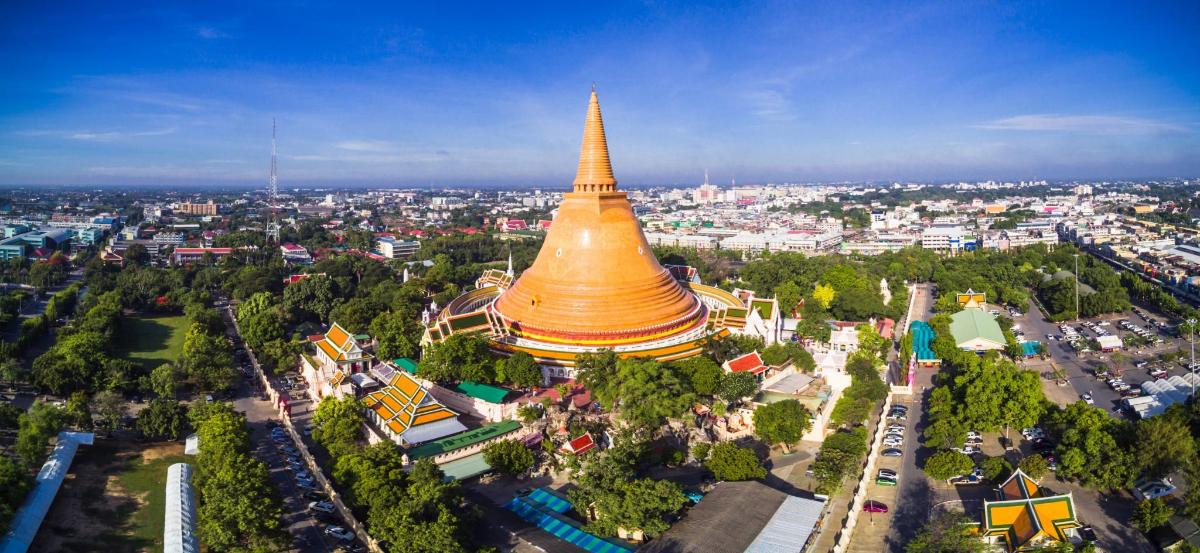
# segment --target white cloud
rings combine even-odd
[[[161,136],[172,134],[178,130],[173,127],[168,128],[152,130],[129,132],[110,131],[102,132],[83,131],[66,133],[66,138],[77,140],[103,142],[108,142],[122,138],[131,137]]]
[[[1181,125],[1151,119],[1105,115],[1028,114],[999,119],[981,124],[975,127],[989,130],[1044,131],[1071,132],[1094,134],[1154,134],[1180,132],[1189,132],[1188,128]]]
[[[358,152],[373,152],[377,153],[384,152],[391,152],[397,150],[396,144],[385,141],[361,140],[355,141],[344,141],[334,144],[334,147],[343,150]]]
[[[229,34],[214,27],[208,26],[203,26],[197,29],[196,35],[201,38],[208,39],[215,39],[230,38]]]

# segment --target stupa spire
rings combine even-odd
[[[577,174],[573,183],[575,192],[615,192],[617,182],[613,175],[597,94],[593,85],[587,113]]]

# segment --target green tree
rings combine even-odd
[[[21,415],[18,421],[18,430],[17,439],[14,448],[18,456],[27,468],[37,468],[45,458],[48,441],[53,436],[62,428],[65,415],[62,409],[41,401],[35,401],[28,411]]]
[[[325,448],[332,458],[336,459],[356,451],[363,432],[364,417],[362,413],[363,406],[359,400],[353,397],[338,398],[324,397],[318,406],[313,418],[313,423],[316,427],[312,434],[314,440]]]
[[[151,371],[150,378],[152,390],[161,398],[174,399],[178,384],[178,376],[176,368],[172,363],[165,363]]]
[[[754,376],[747,372],[731,372],[723,375],[718,388],[717,395],[729,403],[734,403],[746,397],[753,396],[758,390],[758,382]]]
[[[485,340],[474,334],[454,334],[444,341],[428,347],[419,363],[419,373],[424,378],[442,383],[448,383],[458,381],[471,381],[483,383],[494,383],[494,363]]]
[[[17,509],[24,501],[26,495],[32,487],[32,481],[27,470],[12,459],[6,456],[0,456],[0,532],[7,532],[9,522]]]
[[[193,324],[185,336],[182,355],[182,363],[189,377],[201,391],[219,391],[227,389],[236,381],[237,374],[233,366],[233,361],[230,349],[223,337],[206,333],[202,325]]]
[[[614,377],[616,384],[614,389],[604,390],[604,394],[596,398],[609,407],[619,404],[618,409],[620,417],[627,422],[647,427],[656,427],[665,417],[678,417],[694,404],[695,396],[688,387],[686,382],[672,365],[660,363],[652,359],[629,358],[618,360]]]
[[[179,440],[189,431],[187,408],[178,401],[167,399],[158,398],[151,401],[147,408],[138,413],[136,424],[139,431],[144,435],[153,440]]]
[[[1023,457],[1018,464],[1018,468],[1027,475],[1035,480],[1040,479],[1049,472],[1049,464],[1045,458],[1039,454],[1035,454]]]
[[[504,361],[504,372],[506,381],[519,388],[527,389],[542,384],[542,372],[540,367],[531,355],[523,351],[517,351]]]
[[[119,426],[122,419],[127,412],[128,408],[124,399],[119,393],[112,391],[106,390],[96,393],[92,398],[98,414],[100,418],[100,422],[99,426],[109,432],[115,431]]]
[[[514,476],[523,474],[533,467],[535,461],[532,451],[522,443],[516,440],[509,439],[492,442],[486,445],[483,450],[484,458],[486,462],[502,474]]]
[[[963,513],[955,511],[943,511],[930,520],[920,531],[905,547],[906,553],[983,553],[986,549],[986,545],[971,528],[972,521]]]
[[[719,481],[739,481],[757,479],[763,479],[766,475],[766,470],[752,449],[739,446],[731,442],[721,442],[712,446],[704,463],[705,468],[712,472]]]
[[[933,454],[927,459],[923,470],[932,478],[939,480],[947,480],[956,476],[968,474],[974,468],[974,463],[969,456],[955,451],[944,450]]]
[[[713,395],[716,391],[723,373],[722,368],[708,356],[702,355],[697,355],[674,363],[688,379],[693,389],[697,394],[709,396]]]
[[[93,427],[92,417],[89,405],[89,400],[86,394],[80,390],[72,394],[68,399],[65,407],[64,418],[64,422],[81,430],[86,431],[90,431]]]
[[[333,279],[323,275],[317,274],[290,284],[284,288],[282,303],[284,309],[294,318],[300,320],[326,321],[330,313],[338,303],[339,299]]]
[[[417,320],[412,316],[403,312],[392,311],[381,313],[372,320],[370,326],[370,333],[378,342],[376,349],[379,356],[384,359],[410,358],[415,359],[420,355],[420,341],[423,329]]]
[[[403,501],[407,482],[407,473],[404,469],[405,465],[401,451],[394,444],[387,442],[380,442],[344,456],[337,459],[332,474],[334,478],[344,489],[348,490],[351,503],[365,506],[370,509]]]
[[[1011,473],[1013,469],[1011,463],[1001,456],[989,457],[983,460],[980,464],[984,477],[994,482],[1000,482],[1007,478]]]
[[[759,407],[753,412],[754,434],[768,444],[781,444],[786,451],[789,445],[798,442],[803,435],[812,427],[811,417],[808,411],[796,400],[788,399]]]
[[[612,492],[599,494],[593,505],[597,517],[586,526],[602,535],[615,536],[619,527],[629,530],[642,530],[648,538],[658,537],[670,527],[664,520],[664,516],[678,511],[686,503],[686,498],[677,484],[665,480],[635,479],[619,482]]]
[[[791,313],[802,299],[803,291],[794,281],[787,281],[774,288],[774,294],[779,306],[784,312],[784,316],[791,316]]]
[[[1143,532],[1148,533],[1152,530],[1166,524],[1175,513],[1173,508],[1168,505],[1162,498],[1153,498],[1138,503],[1131,518],[1131,524]]]
[[[26,370],[18,358],[6,357],[0,363],[0,379],[11,386],[26,378]]]
[[[1194,463],[1196,459],[1195,440],[1186,438],[1191,433],[1187,423],[1182,417],[1167,414],[1162,416],[1152,417],[1138,421],[1135,428],[1135,446],[1133,450],[1139,466],[1151,477],[1162,478],[1179,468]]]

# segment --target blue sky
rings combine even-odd
[[[766,182],[1190,176],[1200,174],[1200,2],[1156,3],[1152,9],[1102,3],[995,4],[991,3],[603,3],[590,10],[564,9],[574,3],[348,3],[12,3],[0,10],[0,184],[262,184],[267,179],[271,118],[278,118],[281,185],[568,185],[573,175],[590,86],[597,82],[617,179],[626,184],[698,183],[707,168],[715,182]]]

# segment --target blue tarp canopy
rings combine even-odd
[[[932,328],[928,323],[921,321],[912,321],[910,328],[913,337],[912,346],[913,352],[918,362],[934,362],[938,361],[930,346],[935,334]]]
[[[525,520],[534,524],[558,538],[589,552],[596,553],[633,553],[637,548],[620,540],[600,538],[583,530],[580,523],[560,513],[570,509],[571,505],[562,495],[544,488],[539,488],[528,495],[514,498],[506,507]]]

